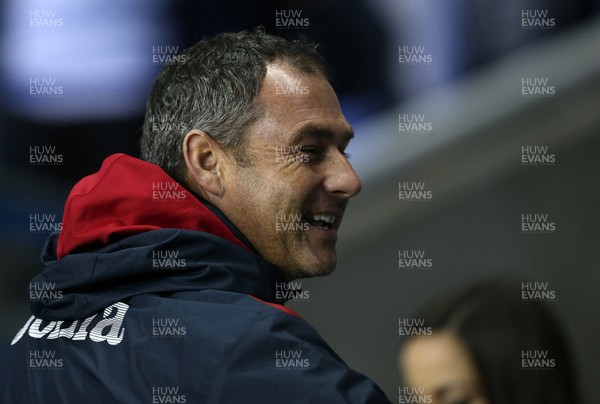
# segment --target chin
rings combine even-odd
[[[302,265],[296,268],[293,272],[295,279],[304,278],[318,277],[325,276],[329,275],[334,272],[337,267],[337,256],[335,259],[325,260],[315,260],[312,265]]]

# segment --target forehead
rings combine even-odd
[[[342,114],[337,97],[329,83],[324,77],[318,74],[309,74],[301,72],[285,64],[276,63],[268,65],[266,74],[257,97],[263,106],[264,114],[258,123],[262,134],[268,134],[272,141],[274,137],[282,141],[301,132],[306,133],[329,133],[335,137],[350,138],[353,130]]]
[[[414,339],[408,342],[404,350],[403,358],[403,368],[410,377],[414,384],[427,386],[432,389],[454,383],[468,381],[476,381],[478,377],[475,367],[467,347],[459,339],[448,333],[438,333],[429,338],[423,339]]]

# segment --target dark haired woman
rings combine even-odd
[[[399,365],[406,385],[411,387],[402,391],[416,393],[419,397],[413,400],[401,397],[401,402],[425,402],[433,404],[571,404],[580,403],[570,358],[564,336],[556,320],[540,300],[523,299],[521,284],[499,283],[488,282],[475,285],[449,296],[436,300],[427,306],[417,317],[428,330],[428,335],[411,337],[402,346],[399,357]]]

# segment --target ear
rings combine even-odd
[[[211,199],[209,195],[202,194],[210,194],[220,198],[223,194],[223,182],[220,174],[219,159],[221,155],[221,149],[217,142],[209,135],[205,132],[200,130],[190,130],[183,139],[183,153],[187,169],[188,184],[193,187],[196,192]]]

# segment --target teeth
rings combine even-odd
[[[311,217],[312,220],[317,221],[323,221],[330,225],[334,223],[336,218],[334,215],[332,215],[318,214]]]

